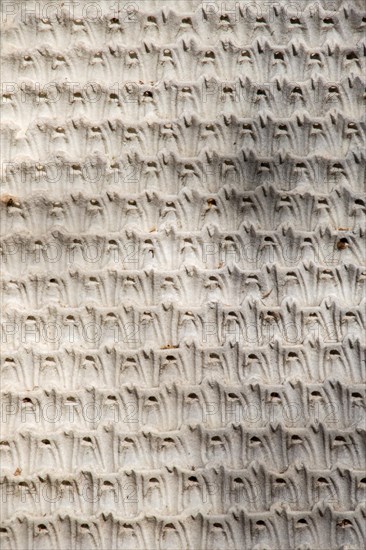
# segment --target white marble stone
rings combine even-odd
[[[2,547],[7,550],[133,550],[312,550],[363,549],[365,540],[365,313],[365,44],[366,11],[362,0],[275,2],[171,0],[67,2],[3,0],[2,5],[2,161],[0,214],[2,301],[1,425]]]

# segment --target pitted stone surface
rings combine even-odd
[[[4,549],[226,550],[361,549],[365,544],[365,250],[365,6],[360,0],[325,2],[215,2],[178,0],[45,2],[2,2],[2,93],[1,267],[2,285],[1,441],[2,523],[0,538]]]

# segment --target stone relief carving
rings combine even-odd
[[[1,249],[1,462],[2,516],[0,539],[4,549],[229,550],[362,549],[365,543],[365,280],[365,43],[366,11],[361,0],[270,2],[183,0],[64,2],[5,0],[2,6],[2,155],[0,215]]]

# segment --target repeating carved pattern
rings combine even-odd
[[[266,550],[363,549],[365,542],[366,467],[364,438],[366,425],[365,376],[365,129],[366,11],[362,0],[271,2],[184,0],[89,1],[67,2],[4,0],[2,7],[2,157],[0,210],[2,295],[1,428],[2,546],[7,550],[108,550]]]

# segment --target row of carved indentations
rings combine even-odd
[[[273,184],[261,185],[253,191],[241,191],[232,186],[224,186],[217,194],[191,189],[182,190],[178,195],[165,195],[159,190],[125,194],[113,184],[108,191],[94,193],[87,189],[78,192],[76,182],[70,181],[70,193],[53,192],[46,195],[39,190],[19,197],[15,194],[4,193],[0,206],[0,225],[3,237],[18,231],[43,236],[53,230],[57,230],[79,233],[81,239],[89,239],[102,228],[107,233],[118,233],[120,241],[130,238],[127,233],[148,232],[153,239],[160,239],[169,230],[177,236],[188,228],[197,243],[207,239],[206,232],[214,233],[230,240],[231,248],[240,247],[249,235],[252,242],[265,238],[264,231],[271,230],[271,239],[280,248],[290,233],[294,241],[299,240],[298,234],[301,230],[314,244],[320,239],[328,241],[338,237],[347,239],[349,246],[354,246],[360,230],[366,228],[366,200],[363,194],[352,193],[347,187],[339,186],[330,193],[312,193],[308,190],[288,192],[277,190]]]
[[[200,2],[196,4],[177,2],[170,7],[168,2],[165,6],[160,3],[151,8],[141,1],[127,3],[113,4],[109,2],[100,2],[91,6],[85,2],[73,6],[61,5],[47,9],[47,3],[37,3],[34,8],[21,5],[11,12],[7,12],[5,21],[13,19],[13,25],[5,26],[8,43],[21,44],[26,52],[27,45],[35,41],[48,44],[57,51],[63,51],[70,43],[75,44],[86,41],[94,45],[96,50],[104,43],[109,42],[133,45],[139,42],[165,44],[182,39],[186,40],[193,39],[205,41],[213,37],[218,41],[228,41],[251,42],[258,38],[265,38],[278,44],[286,44],[292,40],[297,39],[318,47],[329,41],[344,44],[362,39],[366,20],[364,6],[361,0],[356,5],[350,6],[348,2],[335,2],[331,4],[324,1],[304,3],[300,2],[292,3],[235,2],[227,4],[218,2]]]
[[[39,82],[25,79],[5,82],[3,97],[3,121],[13,125],[15,136],[19,131],[13,121],[30,127],[22,142],[28,137],[32,140],[41,138],[40,128],[50,134],[47,149],[67,147],[67,125],[82,143],[88,137],[88,146],[106,136],[96,121],[100,121],[114,132],[113,127],[122,127],[121,116],[130,126],[148,119],[153,123],[164,119],[168,122],[179,117],[200,117],[211,120],[222,115],[257,118],[259,110],[264,117],[271,112],[273,117],[284,118],[296,116],[301,120],[304,115],[309,118],[322,117],[327,113],[332,113],[335,119],[339,111],[352,122],[363,117],[364,111],[365,87],[364,78],[352,74],[335,81],[320,75],[309,76],[303,81],[286,77],[259,81],[247,76],[223,81],[217,78],[202,77],[181,82],[168,79],[147,83],[138,79],[134,80],[109,81],[101,76],[95,80],[85,78],[64,83],[54,80]],[[70,119],[66,126],[59,119],[60,111],[66,113]],[[94,122],[82,121],[87,116]]]
[[[76,517],[67,509],[62,513],[54,513],[45,517],[40,514],[36,517],[19,512],[9,521],[5,522],[0,534],[5,549],[20,548],[29,548],[29,543],[34,548],[58,548],[60,537],[70,549],[75,542],[82,548],[93,550],[140,550],[145,547],[154,550],[187,550],[219,550],[223,548],[230,550],[258,550],[258,548],[304,548],[308,550],[315,548],[340,548],[350,545],[354,548],[362,548],[364,539],[364,511],[361,504],[356,511],[340,511],[326,496],[321,504],[312,511],[291,511],[286,503],[274,505],[269,512],[248,512],[244,504],[228,514],[215,514],[199,513],[197,509],[193,513],[176,516],[151,512],[134,517],[125,513],[105,513],[81,515]]]
[[[273,232],[257,230],[253,227],[245,228],[244,232],[220,233],[217,224],[210,224],[201,232],[194,234],[169,228],[161,231],[142,233],[135,227],[104,235],[61,233],[58,229],[39,238],[31,238],[29,232],[15,231],[20,227],[12,226],[13,235],[2,241],[2,253],[5,273],[16,277],[26,272],[31,266],[35,272],[45,269],[49,270],[51,279],[55,273],[85,268],[89,270],[98,270],[102,268],[134,270],[138,269],[172,271],[185,269],[192,274],[196,270],[212,270],[226,268],[232,273],[236,270],[239,275],[242,271],[275,270],[273,264],[277,263],[289,271],[293,268],[305,267],[301,276],[305,294],[309,275],[317,287],[337,290],[334,286],[332,267],[348,271],[347,280],[354,270],[351,266],[362,266],[364,261],[363,237],[364,231],[338,233],[329,229],[312,233],[297,231],[290,228]],[[100,225],[96,225],[95,231],[104,231],[101,219]],[[258,291],[255,296],[262,297]],[[90,285],[91,289],[99,285]],[[315,263],[317,268],[310,267]]]
[[[341,431],[338,426],[329,428],[320,423],[299,427],[287,428],[277,423],[250,427],[245,423],[234,423],[218,428],[209,428],[201,424],[187,425],[179,431],[159,430],[158,423],[162,416],[157,403],[145,406],[144,431],[136,421],[133,428],[122,422],[118,424],[111,422],[97,431],[75,429],[75,427],[46,433],[35,431],[30,426],[2,440],[1,447],[3,472],[13,476],[17,466],[22,474],[67,472],[71,473],[89,470],[110,474],[119,470],[160,469],[169,464],[169,468],[178,467],[188,468],[192,471],[196,468],[226,467],[236,469],[248,468],[255,461],[271,464],[273,469],[283,472],[294,464],[308,464],[313,469],[351,468],[360,472],[364,478],[364,463],[363,443],[366,430],[353,427]]]
[[[186,354],[180,349],[129,352],[118,349],[102,348],[97,352],[87,352],[70,348],[65,350],[63,358],[59,352],[44,352],[28,349],[5,357],[2,366],[3,374],[9,374],[9,382],[18,375],[19,393],[3,387],[3,418],[8,424],[2,435],[11,434],[21,428],[50,433],[63,428],[68,429],[98,430],[110,425],[136,434],[143,427],[168,431],[181,430],[187,425],[218,429],[237,422],[250,429],[280,424],[287,428],[306,428],[320,424],[329,429],[354,430],[365,426],[366,412],[365,390],[360,380],[351,383],[351,376],[344,382],[326,379],[320,384],[312,379],[308,364],[320,360],[319,370],[326,370],[334,359],[331,354],[334,349],[323,347],[318,355],[301,347],[282,347],[278,345],[267,351],[254,346],[253,351],[227,347],[220,349],[185,348]],[[348,342],[343,353],[361,366],[360,346],[355,354]],[[302,379],[289,381],[284,379],[297,364],[303,368]],[[100,373],[98,389],[93,386],[92,368]],[[282,380],[274,384],[276,369]],[[227,375],[230,360],[236,366]],[[270,361],[274,372],[269,372]],[[85,379],[90,375],[90,383]]]
[[[253,513],[270,511],[275,503],[281,502],[292,511],[310,511],[323,504],[330,504],[339,510],[351,512],[357,510],[366,497],[366,479],[362,472],[340,467],[330,470],[319,467],[312,469],[305,465],[290,468],[282,473],[267,469],[263,464],[253,464],[247,469],[212,468],[191,470],[174,467],[147,471],[138,469],[133,472],[127,469],[118,473],[100,474],[86,470],[77,474],[50,473],[45,477],[41,475],[26,478],[22,475],[5,477],[3,489],[7,496],[3,514],[3,520],[10,518],[28,502],[31,516],[50,515],[62,509],[66,512],[72,512],[76,503],[81,514],[117,513],[127,518],[133,518],[147,512],[172,516],[199,511],[209,515],[225,514],[234,509]],[[166,450],[168,445],[158,443],[158,447]]]
[[[215,168],[215,175],[223,177],[226,171],[235,169],[224,165],[225,160],[236,166],[247,161],[253,164],[276,159],[276,164],[289,164],[281,167],[292,171],[295,160],[303,162],[308,169],[313,162],[318,162],[322,171],[338,161],[343,169],[350,161],[357,162],[365,142],[365,128],[362,122],[355,122],[354,117],[338,112],[328,116],[315,117],[305,113],[289,116],[273,117],[267,109],[257,118],[226,116],[203,119],[195,114],[184,116],[170,122],[144,121],[139,123],[113,118],[97,121],[82,117],[70,119],[65,123],[56,118],[42,118],[30,124],[24,134],[16,124],[4,124],[2,134],[4,153],[3,177],[21,175],[24,183],[31,177],[39,182],[48,178],[55,185],[62,175],[67,181],[67,173],[64,169],[69,169],[69,179],[79,180],[78,171],[93,184],[103,175],[106,180],[113,168],[118,168],[120,162],[136,166],[135,174],[126,174],[126,181],[134,181],[143,174],[139,166],[148,160],[155,161],[149,166],[159,173],[161,164],[174,164],[177,170],[185,162],[207,166],[206,179],[211,177]],[[260,180],[260,173],[252,175]]]
[[[269,512],[248,512],[244,504],[228,514],[218,513],[200,513],[196,510],[190,514],[184,513],[177,517],[161,513],[141,513],[137,518],[117,510],[119,514],[107,513],[88,514],[75,517],[74,513],[67,509],[62,513],[55,513],[45,516],[34,517],[20,512],[9,521],[5,522],[1,532],[4,549],[25,548],[32,544],[32,548],[47,548],[47,550],[58,550],[60,537],[70,549],[75,542],[81,547],[90,550],[139,550],[146,547],[152,550],[184,550],[188,548],[192,550],[219,550],[223,548],[230,550],[257,550],[261,548],[281,549],[286,548],[302,548],[309,550],[316,548],[333,549],[350,545],[356,549],[362,550],[364,538],[364,511],[361,505],[354,511],[341,511],[329,501],[331,497],[326,496],[321,504],[312,511],[291,511],[286,503],[274,505]]]
[[[359,194],[362,201],[365,182],[364,156],[360,150],[350,152],[346,155],[330,158],[323,155],[297,156],[286,152],[269,155],[259,155],[250,149],[243,149],[235,155],[223,155],[214,150],[205,150],[197,157],[183,157],[177,152],[163,150],[156,155],[146,156],[133,149],[125,155],[117,154],[107,158],[103,150],[91,156],[83,155],[77,159],[60,152],[54,159],[48,154],[46,158],[31,161],[29,156],[18,157],[3,163],[3,174],[6,186],[2,202],[7,205],[6,193],[23,194],[25,188],[37,193],[44,192],[59,197],[73,190],[75,195],[87,192],[100,194],[106,187],[117,194],[140,194],[146,191],[178,195],[182,192],[195,191],[199,194],[216,193],[227,187],[227,193],[233,197],[245,192],[254,192],[259,186],[276,187],[281,194],[294,193],[305,194],[320,190],[320,194],[329,194],[336,190],[340,195],[347,189]]]
[[[161,305],[168,308],[170,304],[195,308],[210,303],[220,308],[247,306],[260,308],[273,307],[288,307],[292,310],[308,310],[316,318],[315,312],[329,310],[333,312],[351,309],[362,304],[365,290],[366,272],[363,266],[344,265],[340,262],[325,267],[311,262],[301,262],[291,267],[265,264],[259,268],[242,270],[235,266],[203,270],[192,266],[166,271],[132,269],[132,264],[125,266],[117,259],[104,269],[92,261],[96,251],[91,242],[87,247],[85,241],[83,251],[79,256],[70,254],[70,265],[64,270],[62,262],[52,262],[51,253],[58,253],[52,245],[45,249],[45,257],[29,249],[19,250],[10,247],[3,263],[4,272],[2,285],[4,305],[21,313],[30,308],[39,310],[51,305],[67,308],[96,307],[112,308],[124,306],[140,308]],[[30,266],[32,273],[27,273],[26,265]],[[23,260],[23,269],[18,268]]]
[[[110,41],[101,48],[81,42],[74,46],[66,45],[62,49],[51,47],[45,43],[31,49],[15,49],[3,55],[3,62],[10,82],[20,83],[23,76],[23,85],[31,84],[31,80],[35,79],[42,86],[34,86],[35,96],[44,88],[50,93],[51,102],[55,95],[48,83],[59,82],[64,74],[71,75],[70,98],[77,90],[77,83],[92,81],[96,86],[98,81],[113,83],[117,73],[120,81],[139,84],[168,80],[176,82],[194,80],[205,77],[228,83],[243,75],[257,82],[268,82],[277,77],[293,80],[294,84],[299,84],[308,78],[321,76],[332,83],[339,81],[344,73],[362,77],[365,71],[365,44],[361,34],[342,45],[327,44],[309,48],[305,43],[295,39],[284,46],[258,39],[253,43],[232,40],[206,44],[191,37],[176,42],[159,45],[149,42],[128,44]],[[89,91],[95,98],[95,94],[89,87]],[[62,88],[67,89],[67,83]]]
[[[221,278],[221,288],[218,275],[207,278],[205,284],[203,277],[197,277],[192,281],[187,276],[185,289],[181,287],[181,296],[172,276],[156,277],[152,274],[144,280],[130,281],[135,275],[115,277],[109,272],[109,277],[85,276],[67,281],[61,278],[48,280],[44,277],[28,281],[29,303],[24,306],[20,299],[27,289],[19,280],[18,302],[9,293],[5,300],[7,308],[2,317],[3,342],[16,349],[24,343],[35,343],[57,349],[69,343],[71,336],[89,349],[107,343],[125,343],[127,348],[137,348],[143,345],[177,346],[181,340],[201,342],[211,345],[222,345],[226,342],[237,343],[244,345],[269,343],[276,338],[288,344],[300,344],[315,338],[331,343],[343,342],[347,337],[362,338],[365,325],[363,296],[358,306],[339,304],[336,293],[329,295],[314,306],[300,301],[298,293],[294,292],[292,297],[287,291],[280,303],[273,299],[267,303],[260,296],[246,292],[245,281],[240,305],[229,297],[240,290],[240,276],[230,284],[230,280]],[[135,305],[127,294],[142,291],[151,294],[150,300]],[[108,298],[108,294],[118,297],[118,304],[112,307]],[[9,281],[7,289],[16,291],[16,286]],[[94,328],[89,335],[84,333],[89,326]],[[110,279],[112,288],[103,286]],[[48,334],[48,326],[53,326],[52,335]],[[176,283],[185,279],[176,277]],[[198,294],[199,299],[195,300],[194,294]],[[223,288],[225,281],[229,288]],[[135,281],[135,289],[130,289]],[[187,302],[186,296],[192,297]]]

